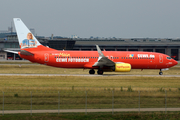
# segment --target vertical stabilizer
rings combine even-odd
[[[23,22],[20,18],[16,18],[12,19],[14,20],[15,27],[17,34],[20,47],[20,49],[32,48],[36,48],[37,46],[41,45],[39,42],[30,31]]]

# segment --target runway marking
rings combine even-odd
[[[77,112],[75,113],[82,112],[86,112],[86,111],[87,110],[87,112],[112,112],[112,111],[117,112],[139,112],[139,108],[123,108],[123,109],[59,109],[59,113],[72,113]],[[165,108],[167,109],[163,108],[140,108],[140,111],[144,112],[155,111],[180,111],[180,108]],[[6,110],[5,109],[4,114],[11,114],[26,113],[31,113],[31,110]],[[58,112],[57,108],[56,110],[32,110],[32,113],[58,113]],[[1,113],[4,111],[0,111]]]
[[[135,75],[129,74],[131,75],[127,74],[111,74],[97,75],[82,74],[0,74],[0,76],[79,76],[94,77],[100,77],[115,76],[123,76],[134,77],[132,76],[141,77],[180,77],[180,75]]]

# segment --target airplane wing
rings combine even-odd
[[[104,55],[98,45],[96,45],[97,50],[99,55],[98,61],[93,65],[93,67],[98,66],[102,67],[105,66],[110,66],[108,67],[113,66],[115,65],[115,63],[106,57]]]

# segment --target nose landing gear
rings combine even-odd
[[[163,73],[161,69],[160,70],[159,75],[163,75]]]

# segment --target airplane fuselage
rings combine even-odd
[[[27,59],[33,62],[37,62],[38,63],[56,67],[69,68],[80,68],[95,69],[99,67],[93,67],[93,64],[98,61],[99,56],[97,51],[68,51],[48,50],[44,50],[44,52],[42,48],[42,50],[34,51],[36,50],[30,51],[34,53],[34,55],[32,56],[20,55],[22,58]],[[103,51],[104,56],[116,63],[127,63],[131,64],[131,68],[134,69],[162,69],[169,68],[177,64],[177,62],[169,57],[170,56],[161,53],[151,52],[130,51]]]

